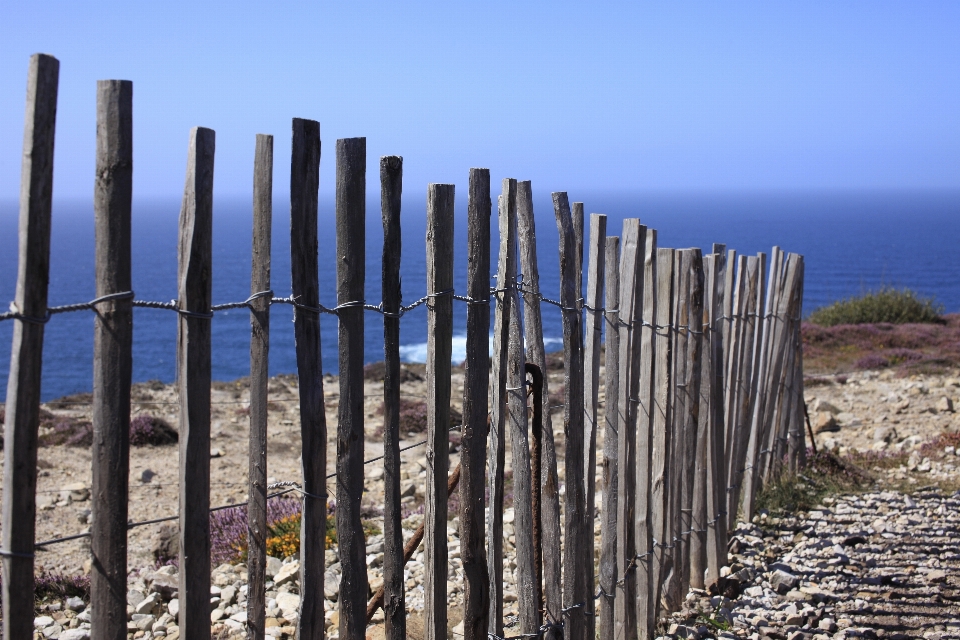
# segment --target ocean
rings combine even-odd
[[[955,254],[960,231],[960,192],[596,193],[570,193],[570,201],[584,201],[587,214],[598,212],[608,214],[608,235],[618,235],[624,218],[635,217],[658,232],[659,246],[709,248],[718,241],[743,254],[768,253],[773,245],[806,256],[804,314],[833,301],[882,286],[908,287],[943,304],[947,312],[960,312],[960,263]],[[176,297],[178,196],[168,200],[136,201],[133,216],[133,281],[137,299],[168,301]],[[94,237],[92,201],[56,201],[53,210],[49,303],[54,306],[94,298]],[[46,400],[92,390],[93,314],[81,312],[54,316],[45,329],[42,399]],[[213,303],[243,300],[250,294],[251,204],[245,199],[217,199],[214,204]],[[137,308],[134,317],[134,382],[156,379],[170,383],[175,379],[176,314],[169,311]],[[249,374],[249,313],[244,309],[219,312],[213,320],[213,379],[232,380]],[[406,196],[403,202],[402,290],[405,305],[425,294],[425,199]],[[538,254],[542,294],[555,298],[559,295],[557,231],[549,192],[535,193]],[[0,200],[0,300],[13,300],[17,263],[17,202]],[[320,302],[335,306],[335,239],[333,194],[320,194]],[[279,304],[272,310],[270,368],[272,374],[296,372],[291,307]],[[289,207],[279,200],[274,206],[272,279],[277,296],[290,295]],[[379,195],[367,201],[366,301],[375,305],[380,299],[380,262],[382,238]],[[401,323],[401,356],[409,362],[423,361],[426,355],[426,310],[421,307],[405,315]],[[455,288],[466,291],[466,184],[459,187],[456,205]],[[337,373],[337,319],[324,314],[321,324],[323,370]],[[383,360],[381,315],[365,313],[365,361]],[[544,329],[548,350],[561,348],[560,312],[553,306],[543,305]],[[12,322],[0,322],[0,384],[5,398]],[[466,305],[455,301],[454,362],[464,359]],[[496,190],[493,194],[491,270],[496,270]]]

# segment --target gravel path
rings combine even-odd
[[[720,596],[709,598],[690,594],[687,611],[677,616],[673,632],[687,635],[712,629],[704,619],[711,616],[730,625],[728,630],[713,629],[716,637],[787,640],[862,638],[960,638],[960,494],[946,495],[934,489],[907,495],[895,492],[878,492],[825,500],[830,503],[799,518],[760,520],[762,526],[741,525],[732,544],[731,567],[735,577],[744,578],[741,596],[731,601]],[[694,616],[699,610],[701,617],[698,624]]]

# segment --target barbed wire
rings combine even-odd
[[[276,297],[271,289],[254,293],[245,300],[212,305],[209,312],[201,312],[181,308],[177,300],[157,301],[136,300],[133,290],[101,296],[86,302],[49,307],[43,317],[30,316],[20,312],[15,302],[10,302],[10,312],[0,313],[0,321],[15,320],[36,324],[46,324],[53,315],[88,310],[97,310],[99,304],[130,299],[133,307],[169,310],[188,318],[211,319],[216,312],[242,308],[257,311],[253,303],[266,297],[268,306],[286,304],[300,310],[318,314],[322,313],[337,316],[342,309],[359,308],[378,313],[386,317],[398,319],[432,299],[448,296],[455,300],[471,304],[489,305],[491,298],[479,299],[457,294],[454,287],[443,291],[427,294],[408,305],[402,305],[402,293],[399,298],[400,303],[398,311],[385,310],[383,301],[374,305],[362,300],[347,301],[330,308],[318,302],[315,307],[298,302],[299,296]],[[609,309],[587,305],[581,296],[573,306],[568,306],[559,301],[544,296],[537,288],[528,286],[524,281],[523,274],[519,274],[503,287],[490,287],[489,296],[514,290],[525,298],[530,297],[558,308],[563,312],[619,313],[619,309]],[[619,326],[632,327],[637,324],[654,330],[685,331],[695,335],[703,335],[694,325],[656,325],[645,320],[637,321],[625,321],[618,317],[616,321]],[[787,317],[774,313],[761,314],[750,312],[717,317],[716,321],[754,318],[799,321],[801,317]],[[704,324],[703,329],[717,330]]]

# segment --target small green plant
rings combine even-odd
[[[922,323],[941,323],[944,306],[935,302],[934,298],[925,298],[910,289],[899,290],[891,287],[884,287],[877,290],[849,298],[815,310],[808,317],[809,322],[826,327],[845,324],[888,323],[895,324]]]
[[[833,494],[860,491],[865,489],[873,484],[873,478],[853,462],[842,459],[828,451],[821,451],[815,454],[808,451],[807,467],[794,475],[785,471],[774,478],[763,487],[757,498],[757,510],[766,509],[772,516],[810,510],[819,504],[825,496]]]

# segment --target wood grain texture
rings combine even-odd
[[[424,518],[425,528],[424,573],[424,625],[426,640],[445,640],[447,633],[447,584],[448,562],[447,537],[447,481],[449,465],[450,383],[453,320],[453,300],[451,294],[437,295],[453,289],[454,184],[429,184],[427,194],[426,264],[428,294],[436,296],[427,301],[427,440],[426,451],[427,475]]]
[[[605,250],[605,306],[604,323],[606,335],[604,370],[605,369],[604,443],[601,463],[602,471],[601,544],[599,586],[603,593],[598,602],[599,636],[601,640],[612,640],[615,636],[615,614],[614,599],[617,593],[617,524],[618,462],[617,447],[619,388],[619,236],[606,237]]]
[[[362,527],[360,509],[363,489],[364,413],[363,381],[364,347],[364,315],[362,306],[340,308],[338,315],[339,371],[340,398],[338,408],[337,451],[337,502],[336,517],[339,557],[341,565],[339,636],[342,640],[365,639],[366,619],[365,614],[368,591],[365,536]],[[366,138],[361,138],[337,139],[336,150],[337,300],[339,305],[364,300],[365,260]]]
[[[672,473],[671,446],[672,435],[671,430],[673,409],[671,403],[673,346],[670,332],[662,329],[673,324],[674,249],[658,249],[656,272],[656,315],[654,341],[655,394],[653,401],[654,412],[651,463],[651,506],[653,527],[654,563],[652,572],[653,600],[658,611],[662,608],[661,598],[664,580],[672,567],[664,546],[672,543],[668,538],[668,520],[669,488]]]
[[[268,466],[267,453],[267,436],[269,364],[269,336],[270,302],[267,298],[260,298],[251,302],[250,383],[250,425],[248,459],[248,479],[247,568],[248,574],[247,621],[248,639],[261,640],[265,637],[265,581],[267,522],[266,510]],[[251,295],[271,289],[273,136],[259,134],[256,138],[253,186],[253,228],[251,274]]]
[[[327,433],[323,393],[321,345],[319,314],[311,309],[319,306],[318,249],[318,196],[321,147],[319,124],[314,120],[292,119],[292,136],[290,188],[290,233],[292,294],[304,308],[295,307],[294,316],[295,345],[297,361],[301,431],[301,463],[304,493],[300,537],[300,584],[302,593],[323,593],[324,547],[327,515],[326,486]],[[321,640],[324,633],[324,615],[322,602],[314,598],[302,598],[298,621],[298,636],[304,639]]]
[[[584,488],[586,499],[586,514],[588,521],[584,526],[592,531],[595,509],[597,459],[596,452],[599,410],[600,366],[603,320],[603,294],[605,271],[606,216],[601,214],[590,214],[587,293],[584,302],[584,377]],[[595,593],[594,540],[592,535],[589,541],[590,551],[583,568],[587,582],[587,593]],[[595,637],[595,601],[591,600],[587,607],[587,636]]]
[[[558,473],[547,376],[543,375],[541,416],[543,420],[540,448],[540,476],[533,479],[540,483],[540,501],[541,543],[543,567],[542,572],[545,619],[553,621],[560,621],[562,606],[560,512]],[[524,275],[524,328],[526,351],[526,361],[538,367],[542,373],[547,371],[539,293],[540,293],[535,220],[531,185],[529,181],[520,181],[517,188],[518,232],[521,271]],[[559,635],[548,632],[548,636]]]
[[[460,547],[464,578],[464,640],[487,640],[490,599],[490,588],[484,544],[486,439],[487,435],[487,401],[489,389],[489,362],[490,304],[474,303],[467,306],[466,358],[464,364],[463,422],[461,432],[461,479]],[[490,229],[491,207],[489,169],[473,168],[469,175],[467,248],[467,288],[469,297],[476,301],[490,300]]]
[[[180,604],[179,625],[184,637],[203,639],[210,637],[210,542],[209,529],[210,485],[211,337],[210,318],[180,314],[178,328],[178,361],[180,480],[180,512],[179,595]],[[212,217],[215,135],[211,129],[193,128],[190,135],[186,180],[179,224],[178,306],[182,310],[198,314],[210,314],[212,273]]]
[[[773,283],[775,269],[770,269],[770,281],[765,283],[764,276],[767,272],[767,257],[765,253],[758,253],[758,296],[755,312],[755,318],[752,369],[748,401],[743,407],[743,418],[747,433],[743,475],[741,481],[741,506],[748,521],[752,516],[752,505],[755,489],[755,484],[760,462],[758,458],[759,448],[758,444],[762,441],[762,425],[756,419],[757,412],[761,411],[765,399],[763,390],[766,385],[768,355],[769,349],[767,337],[769,333],[767,325],[771,311],[769,303],[775,299],[767,287]]]
[[[585,530],[586,514],[586,502],[583,487],[583,419],[582,338],[576,288],[578,266],[575,235],[567,194],[555,191],[552,195],[559,236],[560,270],[561,283],[560,302],[563,307],[564,359],[564,429],[566,449],[565,466],[566,490],[564,498],[564,539],[563,561],[564,567],[579,567],[583,565],[583,554],[593,551]],[[563,602],[565,608],[571,607],[565,620],[564,637],[568,640],[582,640],[585,636],[586,625],[584,612],[587,598],[593,595],[586,592],[586,580],[581,571],[565,571],[563,578]],[[591,520],[589,536],[593,535]]]
[[[714,244],[714,250],[717,256],[716,267],[716,278],[717,294],[716,309],[712,323],[714,334],[714,347],[717,351],[713,354],[715,371],[714,387],[715,403],[715,429],[712,439],[714,466],[712,481],[715,494],[708,495],[708,514],[715,522],[708,532],[708,553],[715,548],[715,556],[708,556],[708,571],[713,567],[712,571],[719,572],[719,568],[727,564],[726,488],[727,468],[725,435],[726,431],[725,419],[726,415],[726,369],[730,322],[729,315],[732,281],[729,274],[733,269],[732,255],[726,251],[725,245]],[[715,575],[708,573],[707,584],[716,579]],[[716,562],[710,563],[710,557],[714,557]],[[714,541],[710,543],[710,536],[714,536]]]
[[[128,506],[130,391],[132,370],[132,299],[100,303],[94,321],[93,427],[91,508],[93,516],[91,531],[91,625],[97,638],[120,640],[126,637],[127,516]],[[131,291],[132,116],[132,82],[109,80],[97,82],[97,142],[94,205],[96,236],[96,297]]]
[[[736,410],[738,393],[740,385],[739,377],[743,353],[743,317],[741,311],[745,303],[746,291],[746,270],[747,256],[738,256],[736,270],[733,266],[735,257],[732,251],[728,255],[729,269],[727,279],[729,285],[732,281],[732,286],[726,289],[731,300],[729,308],[725,304],[725,315],[729,320],[730,326],[729,339],[724,363],[725,377],[724,391],[725,395],[724,408],[725,423],[724,428],[724,438],[726,473],[726,493],[725,498],[728,530],[736,526],[736,513],[731,514],[730,509],[732,504],[731,495],[734,489],[739,461],[734,460],[737,439],[739,435],[736,420],[737,414]],[[735,271],[735,279],[731,279]]]
[[[515,179],[505,178],[502,183],[502,192],[498,200],[498,222],[500,242],[498,256],[497,285],[493,340],[491,400],[487,467],[489,486],[489,512],[487,536],[488,552],[488,571],[490,588],[488,632],[503,636],[503,564],[496,559],[503,559],[503,529],[505,452],[507,351],[509,340],[510,307],[513,302],[508,290],[516,284],[516,225],[510,225],[510,212],[516,207],[517,183]]]
[[[685,404],[686,412],[683,424],[683,462],[685,466],[681,484],[682,495],[680,525],[681,550],[678,560],[681,567],[681,597],[685,597],[690,587],[690,549],[692,542],[692,521],[693,495],[696,471],[700,400],[700,388],[702,364],[703,294],[704,278],[700,248],[684,249],[682,265],[688,282],[686,289],[688,293],[686,317],[679,323],[687,334],[685,374],[683,393],[686,398]]]
[[[692,490],[692,506],[689,562],[690,566],[689,585],[694,588],[704,589],[708,560],[707,540],[710,528],[707,523],[712,517],[708,512],[708,494],[714,487],[710,473],[713,468],[713,461],[709,459],[715,419],[714,386],[715,375],[713,353],[716,340],[712,322],[715,317],[716,297],[716,254],[702,256],[703,279],[702,312],[700,316],[701,346],[701,364],[698,397],[699,410],[695,444],[695,472]]]
[[[523,342],[523,324],[518,291],[514,288],[504,293],[511,298],[510,305],[506,375],[506,400],[507,408],[505,429],[509,436],[512,458],[514,497],[514,521],[516,557],[516,588],[518,594],[524,594],[519,601],[520,633],[536,633],[540,626],[539,606],[541,597],[539,584],[535,584],[536,572],[534,561],[531,464],[528,425]],[[517,197],[507,211],[510,237],[517,237]]]
[[[403,640],[406,636],[406,618],[405,593],[400,477],[401,472],[399,419],[401,378],[400,359],[400,319],[398,315],[401,308],[401,208],[403,160],[398,156],[383,156],[380,160],[381,207],[383,231],[382,268],[382,285],[384,344],[384,438],[384,558],[383,562],[384,592],[384,633],[386,640]]]
[[[14,322],[5,410],[2,524],[2,583],[3,637],[15,640],[27,640],[33,637],[34,593],[34,568],[36,464],[41,390],[41,373],[44,324],[18,320]],[[59,62],[50,55],[37,54],[31,57],[28,70],[20,197],[18,269],[15,304],[21,315],[43,319],[47,312],[47,301],[55,128],[57,104]]]
[[[575,243],[576,248],[575,251],[577,268],[576,291],[578,307],[583,298],[583,285],[582,281],[583,273],[583,263],[585,239],[585,214],[584,203],[580,202],[573,202],[571,205],[571,217],[573,226]]]
[[[683,250],[677,250],[674,254],[674,295],[671,301],[673,308],[673,321],[670,332],[674,356],[672,364],[673,374],[670,392],[673,409],[671,428],[671,443],[670,452],[672,471],[668,485],[666,550],[667,560],[671,567],[664,579],[663,601],[667,611],[676,611],[682,605],[682,573],[687,560],[683,553],[683,541],[680,535],[681,530],[682,486],[685,473],[684,460],[684,423],[687,411],[685,390],[686,344],[689,336],[678,328],[686,323],[686,317],[680,317],[687,304],[689,277],[683,266]]]
[[[636,492],[635,549],[637,556],[636,581],[637,585],[636,614],[639,638],[646,640],[655,636],[657,604],[654,599],[653,516],[654,508],[653,477],[654,429],[656,409],[655,404],[655,331],[657,300],[657,231],[647,228],[643,258],[643,290],[642,325],[639,330],[640,352],[640,363],[638,372],[636,450]]]
[[[733,514],[734,521],[730,526],[736,526],[736,519],[742,497],[745,474],[751,471],[751,466],[747,464],[747,447],[750,437],[750,421],[757,388],[757,365],[760,356],[764,325],[756,320],[763,315],[763,297],[762,286],[764,261],[758,256],[747,257],[744,304],[741,313],[743,317],[742,336],[743,343],[740,364],[740,371],[737,377],[736,426],[733,445],[732,466],[734,479],[730,484],[727,512],[728,519]]]
[[[616,528],[616,564],[621,577],[615,600],[615,639],[631,638],[636,635],[636,572],[626,570],[634,561],[635,480],[636,394],[639,384],[634,375],[634,343],[640,344],[637,329],[642,318],[642,298],[637,301],[638,285],[642,288],[642,273],[641,269],[645,231],[636,218],[624,219],[622,231],[623,247],[620,263],[618,307],[621,319],[618,344],[619,388],[618,404],[617,463],[618,478]]]

